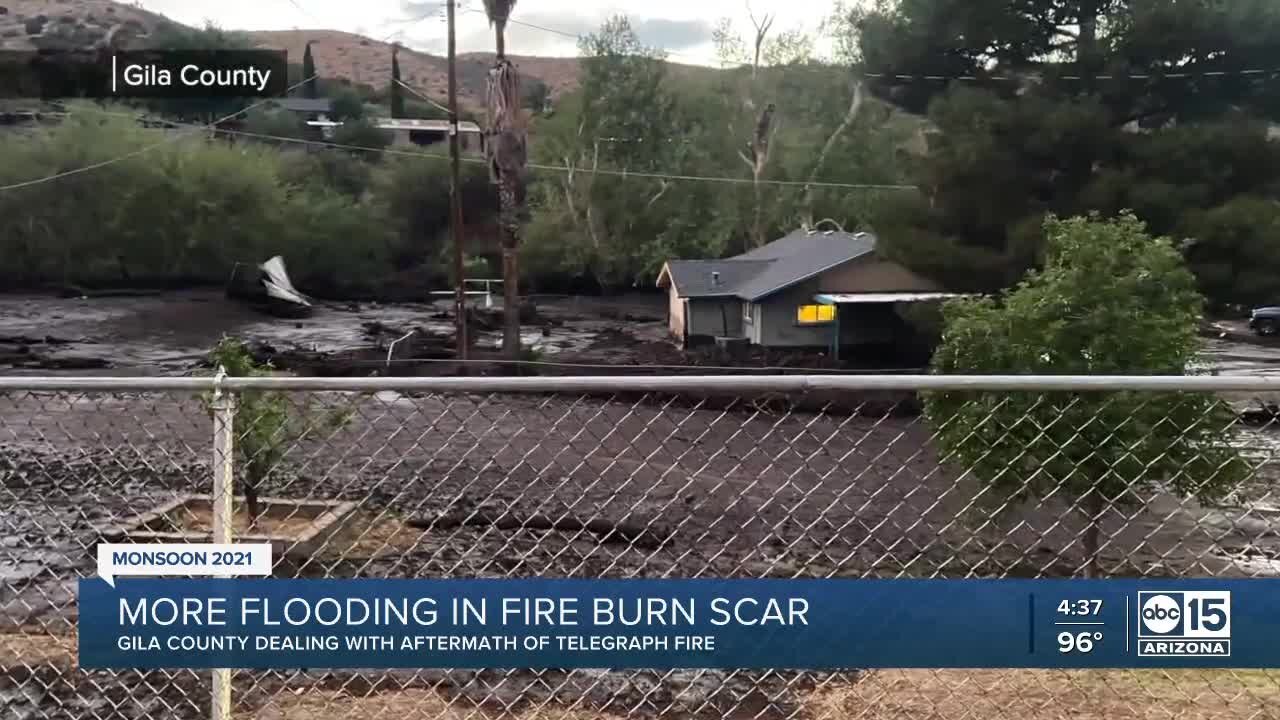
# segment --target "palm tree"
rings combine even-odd
[[[525,130],[520,111],[520,86],[517,68],[505,57],[505,29],[516,0],[484,0],[485,12],[495,31],[496,59],[488,77],[488,141],[486,149],[492,182],[497,185],[500,205],[499,223],[502,235],[504,310],[503,351],[509,359],[518,359],[520,351],[520,332],[518,278],[518,254],[520,234],[520,210],[525,194],[524,176],[526,160]]]

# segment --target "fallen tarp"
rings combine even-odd
[[[299,317],[309,315],[314,310],[314,301],[296,289],[288,275],[282,257],[276,256],[257,266],[257,272],[247,271],[251,264],[237,263],[228,282],[227,297],[247,302],[262,312],[281,317]]]
[[[294,288],[285,268],[283,260],[280,256],[276,256],[259,265],[263,275],[263,284],[269,296],[276,299],[295,303],[307,307],[311,307],[311,303],[307,298]]]

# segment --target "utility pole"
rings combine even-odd
[[[465,269],[464,262],[463,216],[461,203],[460,158],[460,143],[457,98],[455,0],[446,0],[447,12],[448,107],[449,111],[449,140],[451,164],[450,203],[450,224],[453,246],[456,289],[456,300],[455,305],[457,358],[464,361],[469,358],[469,339],[467,333],[466,300],[464,276]],[[465,372],[465,364],[461,369]]]

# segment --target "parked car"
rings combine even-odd
[[[1272,336],[1280,332],[1280,306],[1265,306],[1252,309],[1249,327],[1261,336]]]

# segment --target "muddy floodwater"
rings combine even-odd
[[[336,353],[370,346],[365,330],[373,322],[389,328],[410,328],[444,336],[452,333],[451,300],[417,304],[321,303],[312,316],[304,319],[282,319],[261,314],[214,291],[191,291],[139,297],[71,298],[25,295],[0,295],[0,374],[44,375],[70,373],[107,375],[188,374],[223,335],[231,335],[281,348],[297,348],[324,353]],[[523,327],[523,345],[546,357],[584,351],[599,340],[602,332],[622,326],[638,343],[663,340],[663,298],[642,295],[610,299],[554,298],[537,301],[538,322]],[[482,330],[475,335],[480,349],[500,347],[501,332]],[[17,351],[25,346],[28,358],[19,357]],[[476,298],[475,304],[482,308],[485,301]]]
[[[138,297],[62,298],[40,295],[0,295],[0,375],[94,374],[98,375],[189,374],[222,336],[233,335],[279,348],[297,348],[323,353],[337,353],[371,347],[368,325],[415,329],[443,337],[452,334],[451,299],[419,304],[321,303],[312,317],[298,320],[276,318],[261,314],[210,289]],[[660,364],[678,359],[679,353],[666,340],[664,297],[652,294],[639,294],[613,298],[549,298],[536,300],[538,321],[524,325],[522,343],[546,359],[578,360],[582,357],[642,364]],[[1280,375],[1280,341],[1268,344],[1254,339],[1241,321],[1218,322],[1222,335],[1205,339],[1204,362],[1221,375]],[[475,340],[480,349],[500,347],[500,331],[481,329]],[[475,298],[472,303],[483,308],[484,299]]]

